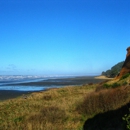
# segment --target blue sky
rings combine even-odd
[[[1,62],[0,67],[0,74],[3,75],[96,75],[101,74],[101,72],[111,68],[112,66],[121,61],[125,60],[126,53],[126,49],[130,44],[130,0],[1,0],[0,3],[0,58]]]

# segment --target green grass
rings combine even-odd
[[[119,79],[122,80],[130,76],[130,73],[128,73],[124,75]]]
[[[119,83],[114,83],[112,84],[104,84],[103,87],[106,88],[115,88],[121,86]]]

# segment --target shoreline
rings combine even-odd
[[[109,78],[105,76],[101,75],[102,76],[96,76],[93,78],[98,79],[110,79],[110,80],[115,78]]]
[[[0,101],[2,101],[15,98],[19,97],[25,94],[29,94],[33,93],[28,91],[24,91],[10,90],[0,90]]]
[[[69,86],[83,85],[91,83],[96,84],[101,82],[105,80],[111,80],[111,78],[103,77],[103,76],[87,77],[83,76],[85,77],[81,76],[83,77],[68,78],[62,79],[55,79],[55,82],[54,80],[42,81],[38,82],[22,83],[22,85],[29,86],[27,85],[36,86],[34,85],[38,86],[51,85],[56,84],[54,85],[58,86],[60,85],[65,87],[66,86],[71,85]],[[46,91],[50,89],[53,89],[53,87],[48,89],[37,91],[26,91],[10,90],[0,90],[0,101],[2,101],[15,98],[19,97],[23,95],[26,95],[36,92]],[[56,82],[58,81],[60,80],[60,82]],[[19,84],[14,84],[17,85]]]

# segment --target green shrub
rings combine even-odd
[[[121,86],[119,83],[114,83],[112,84],[104,84],[103,87],[106,88],[115,88]]]
[[[107,84],[105,84],[104,83],[103,88],[111,88],[111,85]]]
[[[119,79],[122,80],[130,76],[130,73],[128,73],[124,75]]]
[[[110,86],[113,88],[115,88],[121,86],[119,83],[114,83]]]
[[[122,85],[126,85],[129,84],[125,81],[125,83],[124,81]]]
[[[127,126],[126,126],[128,130],[130,130],[130,113],[125,115],[124,114],[123,120],[125,120],[127,124]],[[130,109],[129,110],[130,112]]]

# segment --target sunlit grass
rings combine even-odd
[[[76,110],[77,105],[81,102],[83,101],[83,97],[88,93],[92,92],[94,90],[93,86],[83,86],[81,87],[78,86],[74,87],[68,87],[56,89],[49,90],[44,92],[34,93],[30,95],[26,100],[21,97],[14,99],[2,102],[0,102],[0,129],[5,130],[3,129],[14,130],[59,130],[63,129],[72,130],[76,130],[81,129],[85,120],[82,119],[82,115],[78,114]]]
[[[99,113],[103,113],[111,110],[115,110],[126,104],[130,102],[130,87],[126,87],[122,86],[114,89],[113,88],[109,89],[105,89],[101,90],[98,92],[95,91],[95,92],[90,93],[84,97],[83,103],[79,104],[78,109],[79,112],[87,115],[91,115],[93,114],[95,115]]]
[[[27,99],[23,98],[22,96],[15,99],[8,100],[6,101],[0,102],[0,130],[82,130],[84,124],[87,119],[96,115],[97,114],[106,112],[111,110],[115,110],[130,102],[130,96],[129,77],[124,80],[123,80],[116,82],[121,85],[115,88],[107,88],[109,89],[102,87],[105,83],[115,83],[115,81],[105,82],[98,84],[87,85],[81,86],[72,86],[74,87],[68,86],[69,87],[51,89],[47,91],[41,92],[36,92],[29,95],[28,95]],[[122,83],[126,82],[126,84]]]

